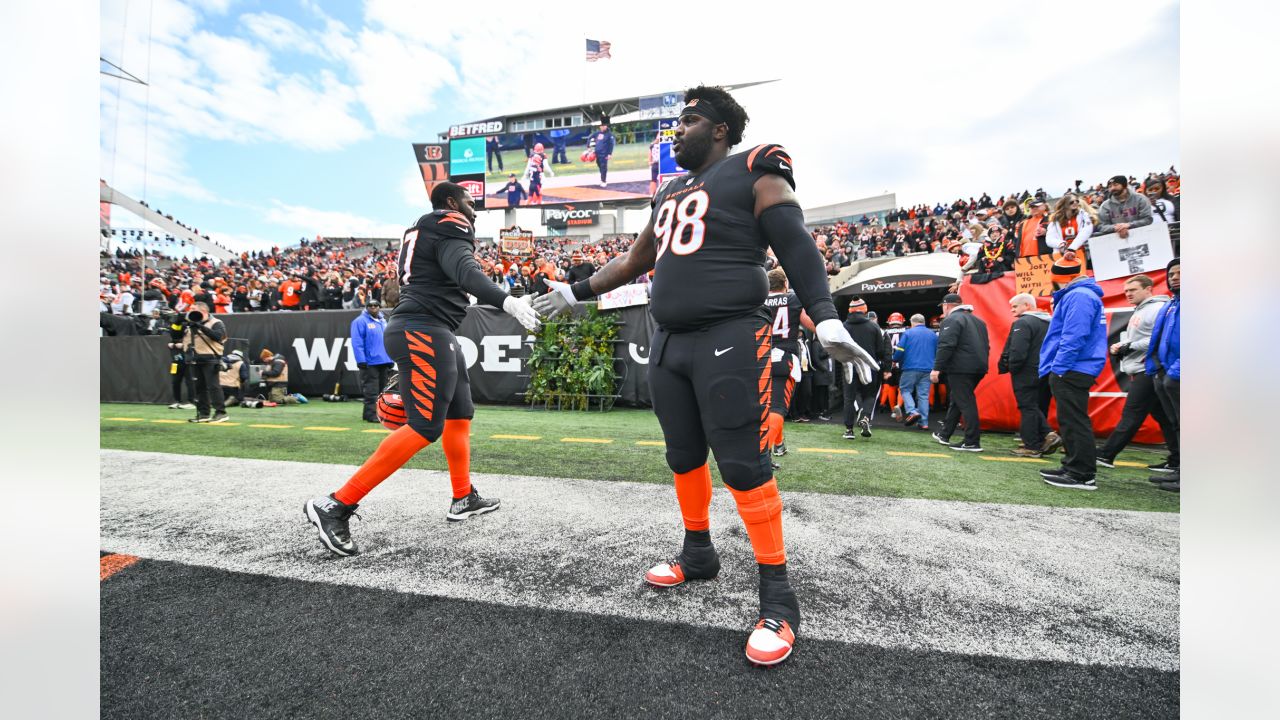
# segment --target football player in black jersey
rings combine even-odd
[[[768,272],[769,294],[765,301],[765,306],[771,316],[771,333],[773,340],[773,349],[771,354],[773,383],[772,404],[769,416],[770,445],[774,456],[783,456],[787,452],[784,440],[784,417],[788,412],[796,384],[802,376],[800,340],[801,327],[814,331],[815,326],[801,306],[801,302],[795,293],[788,290],[785,271],[781,268],[776,268]]]
[[[317,529],[321,543],[337,556],[349,556],[359,552],[349,533],[349,520],[362,498],[423,448],[440,439],[448,464],[453,495],[446,519],[455,522],[498,509],[499,500],[482,498],[470,482],[470,422],[474,412],[465,360],[454,334],[465,316],[469,293],[481,303],[501,308],[532,332],[540,323],[530,304],[509,296],[485,276],[475,258],[474,200],[462,186],[442,181],[430,192],[433,209],[404,234],[396,264],[401,296],[384,333],[384,346],[399,368],[399,389],[408,421],[385,438],[374,453],[339,490],[330,495],[307,501],[303,513]]]
[[[795,197],[790,157],[780,145],[762,145],[730,156],[729,149],[741,141],[748,115],[727,92],[720,87],[700,87],[687,90],[675,134],[676,161],[691,172],[660,187],[653,201],[651,219],[627,253],[613,260],[591,277],[572,285],[553,283],[553,291],[535,301],[535,309],[548,317],[653,270],[651,312],[658,325],[651,343],[648,378],[655,411],[662,428],[685,530],[683,548],[675,559],[653,566],[645,576],[650,584],[666,587],[716,577],[720,563],[709,533],[710,473],[707,460],[709,446],[745,524],[759,567],[760,617],[747,641],[746,656],[757,665],[774,665],[791,655],[800,622],[799,606],[788,580],[781,521],[782,502],[772,472],[768,443],[768,416],[771,403],[771,317],[763,305],[768,289],[765,271],[766,248],[771,247],[785,269],[822,342],[833,357],[868,377],[879,366],[854,343],[836,317],[823,265]]]

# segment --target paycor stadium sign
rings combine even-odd
[[[545,226],[557,228],[591,226],[598,224],[600,215],[601,205],[597,204],[568,204],[558,207],[543,207],[542,212],[542,221]]]
[[[485,135],[502,134],[504,129],[504,120],[491,120],[482,122],[458,125],[454,125],[450,127],[449,134],[450,138],[459,138]]]

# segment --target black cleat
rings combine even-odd
[[[1176,473],[1179,468],[1170,466],[1168,462],[1166,461],[1158,464],[1147,465],[1147,469],[1153,472],[1164,473]]]
[[[318,530],[320,542],[336,556],[351,556],[358,553],[358,548],[350,536],[349,521],[359,505],[345,505],[329,495],[324,497],[310,500],[304,505],[304,515]]]
[[[446,517],[450,521],[462,521],[474,516],[484,514],[496,510],[500,505],[500,500],[495,498],[483,499],[473,486],[471,492],[465,497],[453,500]]]
[[[864,417],[858,421],[858,424],[861,429],[861,436],[864,438],[868,438],[872,437],[871,425],[870,418]]]
[[[777,457],[785,456],[787,453],[787,449],[785,443],[779,443],[773,447],[773,455]]]
[[[947,445],[952,450],[978,453],[983,451],[983,448],[979,445],[960,443],[956,443]]]

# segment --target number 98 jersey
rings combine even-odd
[[[760,145],[751,150],[730,155],[698,175],[691,174],[668,181],[654,196],[652,218],[655,237],[656,257],[650,309],[658,325],[669,332],[685,332],[715,325],[727,320],[758,314],[764,319],[763,303],[769,291],[765,267],[767,239],[759,231],[754,211],[755,199],[753,185],[764,174],[779,174],[795,189],[790,157],[780,145]]]

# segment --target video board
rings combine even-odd
[[[477,199],[477,208],[496,209],[511,207],[644,200],[652,196],[661,176],[681,173],[671,154],[669,131],[664,141],[663,129],[673,121],[655,118],[625,122],[454,138],[449,141],[449,180],[466,186]],[[478,192],[483,188],[483,206]]]

